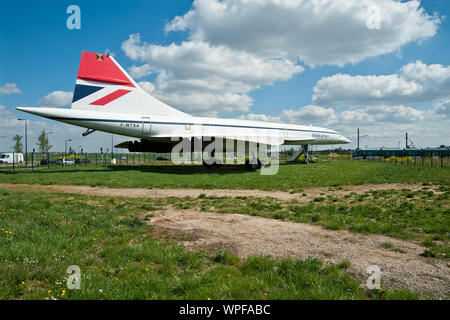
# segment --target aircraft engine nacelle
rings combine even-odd
[[[148,152],[165,153],[169,153],[172,151],[173,145],[169,143],[158,143],[150,141],[144,140],[142,141],[129,141],[128,144],[128,148],[129,152]]]

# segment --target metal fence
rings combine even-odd
[[[7,172],[25,170],[32,170],[66,168],[80,168],[89,166],[134,165],[148,164],[158,162],[171,162],[171,153],[165,153],[87,153],[79,154],[73,153],[67,154],[54,152],[46,154],[35,152],[24,155],[24,162],[18,163],[0,164],[0,172]],[[397,153],[388,153],[382,154],[370,152],[364,152],[365,150],[360,150],[359,152],[353,151],[337,153],[332,152],[326,153],[322,151],[310,153],[310,161],[315,162],[344,161],[363,161],[402,165],[412,165],[426,167],[450,167],[450,153],[424,152],[418,155],[409,155]],[[287,161],[291,156],[285,152],[280,152],[279,157],[280,161]],[[304,161],[304,154],[297,161]]]
[[[0,171],[34,170],[55,168],[76,167],[85,167],[91,165],[103,166],[110,165],[143,164],[158,161],[171,161],[171,153],[113,153],[87,153],[79,154],[73,153],[69,154],[61,153],[43,153],[33,152],[28,154],[26,158],[24,155],[24,161],[19,163],[14,162],[15,157],[13,155],[13,162],[6,164],[0,164]]]
[[[450,149],[392,149],[366,150],[362,149],[353,151],[352,159],[358,161],[372,161],[383,162],[391,164],[410,165],[426,167],[431,167],[435,166],[442,167],[450,167]]]

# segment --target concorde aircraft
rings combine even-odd
[[[181,139],[189,139],[193,146],[196,139],[200,141],[200,147],[203,151],[218,139],[233,143],[220,143],[221,149],[228,150],[230,144],[236,151],[236,145],[262,144],[274,146],[287,145],[298,145],[303,147],[289,160],[295,161],[302,153],[308,154],[308,145],[344,144],[351,142],[339,133],[329,129],[319,127],[237,119],[224,119],[193,116],[178,110],[158,100],[142,89],[115,60],[112,56],[83,51],[77,77],[71,108],[16,107],[18,110],[62,122],[86,128],[85,136],[97,130],[135,138],[136,140],[123,143],[117,147],[127,147],[130,152],[170,152]],[[251,167],[261,167],[261,162],[253,155]],[[212,161],[203,161],[204,166],[210,166]],[[246,166],[250,165],[247,159]]]

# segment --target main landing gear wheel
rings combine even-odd
[[[208,168],[221,168],[222,166],[222,161],[218,159],[213,158],[207,161],[203,160],[203,167]]]
[[[250,160],[246,160],[245,163],[245,168],[249,170],[253,170],[260,169],[262,166],[262,162],[259,160],[257,160],[256,164],[254,161],[250,162]]]

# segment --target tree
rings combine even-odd
[[[22,153],[23,151],[23,149],[22,136],[16,134],[13,139],[14,143],[13,149],[15,153]]]
[[[287,155],[290,157],[292,157],[295,152],[295,149],[291,147],[287,152]]]
[[[52,147],[52,145],[49,145],[48,137],[45,131],[43,129],[38,137],[38,142],[37,144],[39,152],[42,153],[46,154]]]

